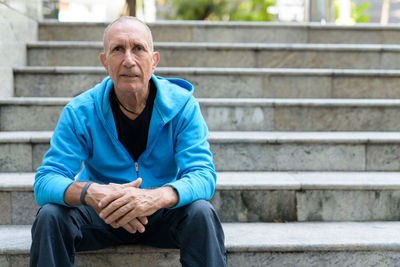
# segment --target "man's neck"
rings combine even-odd
[[[134,119],[138,117],[142,112],[146,106],[148,95],[149,97],[150,88],[150,84],[149,82],[148,86],[138,92],[126,94],[119,94],[118,90],[113,89],[115,90],[115,95],[116,95],[120,110],[130,119]]]

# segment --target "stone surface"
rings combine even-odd
[[[400,220],[400,190],[392,191],[349,191],[307,190],[305,191],[296,193],[297,212],[299,221],[353,221]]]
[[[220,42],[224,43],[227,42],[250,43],[285,43],[290,42],[303,43],[307,42],[307,32],[305,28],[301,27],[258,27],[244,26],[239,28],[231,27],[203,27],[205,28],[197,27],[192,29],[193,36],[192,41],[197,42]],[[169,41],[175,41],[174,39]]]
[[[229,69],[219,68],[167,68],[161,67],[156,69],[156,74],[161,76],[186,79],[194,85],[195,89],[194,93],[196,97],[209,98],[213,97],[230,98],[257,98],[261,97],[274,98],[364,98],[385,98],[389,99],[400,98],[400,90],[397,85],[400,81],[400,71],[392,70],[344,70],[322,69],[265,69],[233,68]],[[15,95],[27,97],[51,97],[74,96],[90,88],[104,78],[106,74],[102,67],[77,67],[73,68],[63,67],[27,67],[14,70]]]
[[[400,202],[400,175],[396,172],[241,172],[218,172],[216,191],[211,200],[222,222],[261,222],[284,221],[353,221],[398,220],[400,216],[399,210]],[[0,224],[32,224],[38,208],[35,203],[32,188],[35,173],[1,173],[0,178],[0,199],[5,198],[0,203],[3,216]]]
[[[69,48],[56,46],[51,49],[47,49],[44,47],[36,47],[28,46],[27,61],[27,65],[32,66],[101,66],[99,55],[102,51],[102,47],[75,47]]]
[[[316,171],[324,170],[329,171],[357,171],[365,169],[365,150],[363,146],[357,145],[311,144],[307,145],[295,144],[252,144],[239,142],[232,145],[226,144],[212,144],[211,149],[214,155],[214,163],[217,170],[222,171],[269,171],[273,170],[298,171],[305,171],[309,170]]]
[[[271,98],[331,98],[331,83],[332,77],[323,77],[308,75],[294,75],[292,76],[275,74],[271,74],[266,78],[264,80],[264,87],[263,96]]]
[[[221,221],[226,222],[270,222],[275,220],[294,221],[296,220],[296,213],[295,191],[272,190],[245,190],[241,191],[237,190],[218,190],[214,195],[211,201],[220,217]]]
[[[162,55],[158,67],[217,67],[266,68],[330,68],[353,69],[397,69],[399,46],[367,45],[327,45],[305,44],[292,45],[280,44],[235,44],[227,43],[227,45],[194,43],[155,43],[155,48]],[[33,66],[101,66],[98,56],[102,49],[101,43],[74,42],[66,44],[54,42],[37,42],[28,45],[28,65]]]
[[[32,150],[30,144],[22,144],[14,143],[8,144],[0,143],[0,172],[9,172],[28,171],[32,171]]]
[[[400,102],[396,100],[345,100],[331,99],[327,100],[311,99],[286,100],[282,99],[229,99],[199,98],[201,109],[204,117],[210,130],[215,131],[398,131],[400,127]],[[60,114],[64,105],[68,103],[70,98],[11,98],[0,101],[0,131],[34,131],[53,130],[56,126]]]
[[[205,104],[201,105],[202,113],[210,130],[215,130],[242,131],[246,130],[263,131],[274,130],[274,111],[272,108],[256,106],[252,107],[241,107],[239,103],[236,107],[223,107],[221,104],[219,107],[209,106]]]
[[[12,222],[11,217],[12,212],[12,208],[11,193],[9,192],[0,192],[0,215],[1,213],[0,220],[0,225],[9,224],[13,223]]]
[[[106,76],[105,72],[101,74],[59,74],[55,73],[43,74],[21,74],[15,73],[15,92],[16,96],[20,96],[27,97],[31,96],[38,97],[52,97],[75,96],[85,91],[100,82]]]
[[[42,160],[45,154],[49,149],[49,144],[35,144],[32,149],[33,151],[32,170],[35,170],[42,165]]]
[[[249,266],[253,267],[274,266],[287,266],[310,267],[317,267],[321,266],[328,267],[335,267],[339,266],[348,267],[383,266],[396,266],[400,264],[400,253],[397,251],[375,251],[361,252],[349,251],[347,252],[290,252],[286,253],[276,252],[264,252],[242,253],[228,253],[228,266],[236,267]]]
[[[161,53],[160,61],[158,66],[163,67],[239,67],[256,67],[256,53],[250,49],[231,48],[225,49],[209,47],[210,48],[180,47],[155,47]]]
[[[218,171],[244,171],[248,170],[255,171],[276,170],[307,171],[305,170],[319,171],[323,170],[327,171],[394,170],[400,169],[397,153],[400,140],[399,133],[381,132],[245,132],[210,132],[209,139],[214,156],[214,162]],[[33,151],[33,170],[41,164],[42,157],[47,150],[51,132],[4,132],[0,136],[0,148],[1,161],[1,172],[24,171],[32,171],[31,155]],[[29,145],[18,142],[30,142],[34,143],[32,151]],[[386,163],[382,167],[380,162]]]
[[[308,223],[223,223],[226,241],[226,246],[228,253],[243,252],[295,252],[302,251],[306,252],[313,251],[324,251],[328,252],[341,251],[398,251],[400,248],[400,243],[397,237],[400,232],[399,222],[353,222],[323,223],[310,222]],[[2,254],[6,252],[10,254],[27,253],[30,241],[30,226],[0,226],[0,253]],[[99,252],[103,254],[112,252],[121,253],[131,253],[131,246],[127,246],[114,249],[107,249]],[[141,247],[136,248],[143,254],[147,252],[154,253],[154,249]]]
[[[362,24],[351,26],[326,25],[310,23],[303,23],[299,24],[293,23],[243,22],[227,22],[195,21],[158,21],[148,24],[151,29],[154,40],[160,42],[188,42],[192,41],[209,42],[229,42],[272,43],[340,43],[347,44],[351,43],[362,44],[400,44],[400,31],[398,27],[393,24],[388,27],[383,27],[378,24],[372,24],[368,25]],[[40,22],[39,34],[40,40],[89,41],[101,41],[104,29],[108,23],[56,23],[49,21]]]
[[[400,157],[400,146],[397,144],[387,144],[385,145],[369,145],[367,151],[367,170],[380,170],[384,171],[399,170],[400,168],[400,163],[399,159]]]
[[[398,131],[400,128],[400,108],[382,107],[377,106],[368,108],[369,107],[296,107],[281,107],[279,106],[274,109],[274,115],[275,126],[274,130],[281,131]]]
[[[0,97],[12,96],[13,86],[12,67],[23,66],[26,62],[25,44],[29,41],[33,41],[37,39],[37,22],[31,19],[2,3],[0,3],[0,41],[0,66],[0,81],[2,85],[0,92]]]
[[[333,29],[326,29],[323,27],[318,28],[313,28],[309,31],[308,38],[309,43],[336,43],[347,44],[351,43],[362,44],[370,44],[368,43],[378,44],[382,43],[383,38],[382,37],[382,30],[374,30],[376,31],[371,30],[367,31],[368,30],[346,29],[339,29],[341,28]]]
[[[62,105],[55,106],[25,105],[4,105],[0,107],[0,131],[18,131],[22,130],[29,131],[33,131],[54,130],[63,107]]]
[[[396,85],[400,82],[398,77],[377,77],[361,75],[357,77],[340,76],[333,78],[333,84],[332,97],[337,98],[386,98],[390,99],[395,98],[399,98],[400,94],[400,88]]]
[[[288,49],[286,50],[282,49],[276,50],[263,50],[256,54],[257,62],[257,67],[282,68],[340,68],[347,69],[351,68],[370,69],[378,69],[382,68],[380,64],[380,53],[373,51],[363,51],[362,53],[357,51],[345,51],[340,50],[332,51],[316,50]]]
[[[12,200],[12,223],[16,225],[23,225],[32,224],[39,208],[36,204],[34,196],[31,192],[12,192],[11,196]]]

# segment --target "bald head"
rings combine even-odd
[[[109,41],[108,34],[111,28],[115,25],[122,22],[130,22],[132,23],[132,27],[142,27],[146,34],[148,40],[146,40],[152,52],[154,50],[152,34],[150,28],[143,22],[137,18],[136,17],[128,16],[122,16],[112,22],[108,25],[104,31],[103,38],[103,49],[105,53],[108,51]]]

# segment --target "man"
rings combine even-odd
[[[95,250],[114,245],[137,243],[165,248],[179,248],[182,266],[225,266],[224,234],[219,219],[212,206],[205,199],[210,199],[214,192],[216,177],[207,139],[208,131],[197,102],[192,95],[193,87],[188,82],[178,79],[166,79],[152,75],[159,61],[159,53],[153,51],[151,32],[145,24],[133,17],[121,17],[107,27],[104,34],[104,51],[100,56],[100,60],[110,76],[90,90],[73,99],[63,110],[51,141],[50,148],[36,174],[34,186],[36,202],[42,206],[32,227],[31,266],[73,266],[75,251]]]

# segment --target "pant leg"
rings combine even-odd
[[[149,222],[139,243],[162,248],[180,248],[180,260],[183,266],[197,267],[195,266],[217,267],[226,266],[226,256],[224,242],[224,233],[219,218],[211,204],[208,201],[200,200],[191,204],[175,209],[165,209],[161,210],[149,218]]]
[[[55,204],[47,204],[40,209],[32,227],[32,243],[30,253],[30,266],[34,267],[69,266],[73,266],[76,251],[95,250],[119,244],[126,244],[135,241],[136,236],[130,234],[122,228],[115,229],[105,223],[91,207],[84,206],[76,207],[68,207]]]

